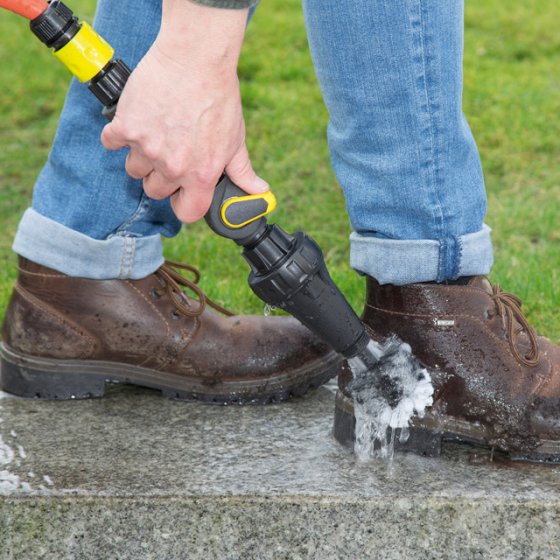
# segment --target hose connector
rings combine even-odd
[[[48,47],[57,50],[65,46],[76,34],[80,28],[80,24],[77,17],[75,17],[71,9],[58,0],[52,0],[44,11],[37,17],[30,22],[30,30]]]
[[[59,0],[52,0],[44,11],[37,17],[30,22],[31,31],[49,48],[53,48],[55,57],[63,63],[80,82],[90,82],[89,88],[105,107],[104,114],[109,119],[113,116],[117,102],[131,73],[127,65],[120,59],[113,59],[114,50],[87,22],[81,21],[73,14],[72,10]]]

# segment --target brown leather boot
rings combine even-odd
[[[340,358],[297,321],[289,317],[235,316],[209,300],[197,285],[199,274],[193,267],[168,262],[153,274],[141,280],[94,280],[71,277],[20,258],[20,271],[5,318],[0,354],[1,360],[0,387],[4,390],[25,397],[68,399],[103,395],[106,381],[130,383],[161,390],[163,395],[175,398],[215,403],[265,403],[284,400],[293,395],[301,395],[325,382],[340,371]],[[195,275],[192,282],[178,273],[176,269],[185,269]],[[187,297],[183,291],[184,286],[194,292],[199,299]]]
[[[520,308],[520,300],[488,282],[485,277],[474,277],[465,285],[417,284],[405,286],[381,285],[368,277],[366,303],[363,319],[375,339],[381,340],[393,332],[411,345],[413,351],[430,373],[435,387],[434,404],[424,419],[414,418],[408,441],[395,447],[433,456],[440,454],[442,440],[451,440],[469,442],[505,451],[514,459],[560,462],[560,348],[536,333],[528,324]],[[346,370],[340,375],[335,417],[335,436],[341,443],[352,445],[354,438],[354,421],[352,401],[346,388],[352,374]]]

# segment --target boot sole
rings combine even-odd
[[[407,441],[403,443],[396,439],[395,452],[408,452],[427,457],[437,457],[441,455],[443,445],[445,441],[460,442],[491,449],[491,434],[489,429],[482,425],[467,422],[449,416],[428,414],[423,418],[414,418],[411,424]],[[335,439],[344,446],[353,449],[355,438],[355,422],[353,402],[351,398],[345,395],[339,390],[336,396],[333,434]],[[507,450],[501,450],[508,454],[510,460],[554,464],[560,464],[560,441],[546,440],[540,440],[538,447],[528,452],[511,452]]]
[[[301,396],[325,383],[339,373],[342,359],[333,351],[321,359],[289,372],[285,372],[263,380],[226,380],[216,383],[203,379],[173,374],[122,363],[88,360],[68,360],[34,357],[18,353],[0,342],[0,389],[21,397],[54,400],[84,399],[104,396],[107,383],[124,383],[159,390],[163,396],[175,399],[214,404],[265,404],[283,401],[296,396]]]

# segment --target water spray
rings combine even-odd
[[[271,191],[262,194],[248,195],[224,175],[217,185],[212,203],[205,219],[214,232],[233,241],[243,248],[242,254],[251,269],[248,281],[253,292],[269,306],[283,309],[296,318],[346,359],[354,377],[351,388],[355,400],[358,441],[357,450],[361,456],[371,455],[376,441],[387,448],[387,429],[405,428],[413,414],[421,414],[431,403],[432,388],[429,376],[412,355],[410,347],[395,338],[383,345],[372,340],[363,324],[329,275],[321,250],[315,241],[304,232],[288,233],[276,224],[268,224],[266,216],[276,208],[276,200]],[[118,101],[131,71],[121,59],[113,58],[114,49],[85,22],[79,21],[68,7],[58,0],[46,3],[41,0],[0,0],[0,5],[28,18],[31,30],[80,81],[89,83],[89,88],[104,106],[103,113],[109,120],[114,116]]]

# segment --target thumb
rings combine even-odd
[[[118,124],[114,121],[104,126],[101,135],[101,142],[103,146],[107,149],[112,150],[117,150],[124,147],[128,145],[123,139],[123,135],[118,132]]]
[[[243,144],[226,167],[225,170],[230,179],[238,186],[249,194],[260,194],[270,189],[268,183],[258,176],[253,169],[245,142]]]

